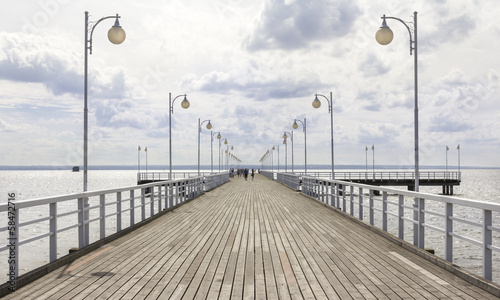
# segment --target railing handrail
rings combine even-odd
[[[482,263],[483,277],[492,281],[493,251],[500,252],[500,246],[492,244],[494,240],[498,244],[498,238],[494,238],[493,232],[500,232],[498,221],[500,209],[500,204],[490,202],[410,191],[386,187],[351,182],[337,179],[333,180],[307,176],[302,176],[302,193],[350,214],[364,222],[368,222],[372,226],[382,227],[381,229],[388,232],[389,215],[397,221],[391,221],[397,229],[397,238],[404,239],[405,221],[413,224],[413,244],[420,248],[424,248],[426,236],[425,229],[444,234],[444,258],[453,264],[453,251],[457,246],[453,239],[458,239],[481,247],[483,255]],[[464,219],[458,212],[469,214],[472,209],[477,209],[482,216],[478,220]],[[445,203],[439,206],[439,210],[425,210],[426,203],[434,203],[436,202]],[[428,219],[428,216],[441,218],[436,226],[434,220]],[[461,228],[455,228],[455,224],[467,227],[460,232]],[[404,200],[414,201],[412,205],[404,204]],[[465,233],[474,233],[476,238],[468,237]],[[382,193],[381,197],[375,196]],[[364,211],[365,207],[369,211]]]
[[[44,238],[49,237],[50,257],[45,258],[51,262],[59,258],[57,251],[57,240],[58,234],[69,229],[78,228],[78,238],[76,242],[80,248],[89,246],[88,229],[82,228],[96,222],[100,232],[93,231],[95,242],[107,237],[106,218],[116,218],[116,228],[110,230],[118,232],[122,230],[122,221],[124,221],[124,228],[133,226],[137,223],[135,214],[140,214],[138,221],[143,221],[158,214],[163,211],[162,207],[168,209],[180,204],[222,184],[229,181],[229,173],[218,174],[166,181],[160,181],[139,185],[61,195],[16,201],[0,204],[0,213],[9,213],[5,223],[0,225],[0,231],[5,232],[14,229],[16,234],[16,247],[22,246]],[[27,220],[21,217],[26,209],[45,205],[49,206],[49,213]],[[19,228],[47,221],[51,224],[49,229],[41,228],[38,232],[29,234],[19,232]],[[76,201],[78,208],[74,209],[58,211],[56,204],[64,201]],[[66,218],[71,215],[70,221],[58,225],[57,218]],[[98,203],[90,205],[85,205],[84,199],[91,198]],[[97,217],[88,218],[90,211],[97,212]],[[0,247],[0,252],[9,251],[9,246]],[[12,205],[15,206],[15,215],[11,220]],[[128,223],[122,216],[125,212],[130,219]],[[14,278],[18,276],[18,268],[15,268]],[[147,218],[146,206],[150,206]],[[6,225],[9,220],[9,226],[1,226]]]

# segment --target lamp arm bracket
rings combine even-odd
[[[87,42],[88,44],[89,54],[92,54],[92,37],[96,26],[102,21],[106,19],[115,18],[121,18],[118,14],[115,16],[111,16],[103,17],[97,21],[88,21],[87,24],[88,31],[89,35],[89,39]]]
[[[175,97],[172,101],[170,107],[171,105],[170,110],[173,115],[173,109],[175,100],[180,97],[184,96],[184,97],[188,96],[185,94],[181,94],[183,95],[179,95]]]
[[[388,17],[384,15],[384,16],[380,18],[385,19],[393,19],[398,21],[402,23],[407,29],[409,34],[410,40],[410,55],[412,55],[413,50],[415,50],[414,44],[415,44],[414,38],[413,38],[415,30],[414,27],[414,22],[406,22],[399,18],[393,17]]]

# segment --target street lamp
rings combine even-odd
[[[410,56],[414,50],[414,134],[415,168],[415,176],[414,191],[419,192],[419,180],[420,176],[419,171],[419,158],[418,125],[418,64],[417,41],[417,12],[415,11],[413,15],[413,29],[404,21],[398,18],[392,17],[386,17],[385,14],[381,17],[383,21],[382,25],[376,34],[376,39],[379,44],[386,45],[392,41],[393,37],[393,32],[386,23],[386,19],[393,19],[399,21],[407,28],[410,38]]]
[[[88,55],[92,53],[92,37],[96,26],[102,21],[106,19],[115,18],[115,23],[108,32],[108,38],[112,44],[121,44],[125,40],[126,36],[125,32],[119,23],[120,15],[104,17],[98,20],[97,22],[90,24],[88,11],[85,11],[85,20],[84,63],[84,163],[83,167],[84,171],[83,188],[83,192],[87,191],[88,156],[88,108],[87,104],[88,96]]]
[[[333,103],[332,92],[330,92],[330,99],[329,99],[325,96],[321,94],[315,94],[315,98],[312,103],[313,108],[318,108],[321,106],[321,102],[318,98],[318,96],[320,96],[326,99],[328,103],[329,113],[330,111],[331,117],[331,165],[332,179],[335,179],[334,168],[334,151],[333,130]]]
[[[212,123],[211,125],[210,120],[206,120],[200,123],[200,117],[198,120],[198,176],[200,176],[201,175],[200,170],[200,137],[202,128],[201,126],[206,122],[208,122],[206,126],[206,127],[209,131],[212,127]]]
[[[190,105],[189,100],[188,102],[186,94],[176,96],[172,101],[172,97],[170,92],[169,95],[169,180],[172,180],[172,141],[171,136],[172,138],[171,129],[171,116],[173,113],[173,103],[174,105],[176,99],[183,96],[184,98],[181,103],[181,107],[185,109],[187,109]]]
[[[272,150],[277,150],[278,154],[278,174],[280,170],[279,155],[279,145],[273,145]]]
[[[285,141],[287,140],[287,136],[290,136],[291,138],[291,139],[292,145],[291,143],[292,149],[292,174],[294,171],[294,152],[293,141],[294,143],[293,136],[293,131],[290,132],[284,131],[283,137]]]
[[[213,173],[213,138],[217,133],[217,138],[219,139],[221,138],[220,133],[221,132],[217,132],[213,133],[211,131],[211,173]]]
[[[295,119],[293,124],[292,127],[293,129],[297,129],[298,127],[297,121],[301,123],[303,127],[304,137],[304,146],[305,166],[305,175],[307,175],[307,142],[306,138],[307,134],[306,125],[306,118],[304,118],[304,121],[299,120]]]
[[[285,139],[283,139],[283,143],[285,146],[285,174],[287,171],[287,140]]]

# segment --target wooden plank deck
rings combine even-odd
[[[7,299],[249,299],[464,299],[498,299],[492,295],[474,286],[327,208],[321,204],[260,175],[256,175],[255,181],[235,177],[228,183],[174,210],[129,234],[114,241],[43,277],[7,296]]]

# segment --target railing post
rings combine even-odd
[[[404,195],[399,195],[398,212],[398,237],[403,240],[404,238]]]
[[[85,207],[84,202],[85,202],[84,198],[78,198],[78,221],[79,225],[78,229],[79,245],[79,249],[83,249],[86,245],[85,240],[86,233],[85,232],[86,230],[84,214],[85,216]]]
[[[343,212],[346,212],[346,190],[345,185],[346,184],[342,185],[342,196],[343,202],[342,200],[343,204]]]
[[[359,190],[359,196],[358,194],[359,204],[358,213],[360,221],[361,220],[363,220],[363,188],[360,187]]]
[[[153,186],[149,189],[150,193],[149,195],[150,201],[150,217],[154,215],[155,214],[154,211],[154,192],[155,186]]]
[[[130,190],[130,198],[129,202],[130,214],[130,226],[133,226],[135,223],[135,201],[134,190]]]
[[[100,214],[100,239],[104,239],[105,237],[106,220],[105,219],[105,194],[101,194],[100,197],[100,208],[99,206]]]
[[[350,188],[350,215],[353,216],[354,216],[354,186],[351,185]]]
[[[388,210],[387,203],[387,192],[383,191],[382,198],[382,229],[387,232],[388,222],[388,213],[387,208]]]
[[[141,188],[141,221],[145,220],[145,188]]]
[[[161,212],[163,209],[162,205],[163,197],[163,193],[164,185],[159,185],[158,188],[158,212]]]
[[[168,184],[168,201],[169,203],[168,208],[172,208],[173,206],[174,187],[174,183],[170,182]]]
[[[492,245],[492,232],[491,228],[492,224],[492,210],[483,210],[483,249],[483,277],[491,281],[492,279],[492,249],[490,248]]]
[[[121,231],[122,229],[122,192],[117,192],[116,196],[117,206],[116,208],[117,212],[116,222],[117,232]]]
[[[449,203],[446,203],[445,210],[445,259],[450,262],[454,261],[453,260],[453,235],[452,237],[453,229],[453,204]]]
[[[49,229],[51,233],[49,241],[50,245],[49,247],[50,249],[50,262],[56,261],[57,257],[57,202],[53,202],[49,204],[50,215],[49,228]]]
[[[373,196],[374,198],[374,193],[372,189],[370,189],[369,192],[369,221],[370,225],[374,226],[374,201]]]

